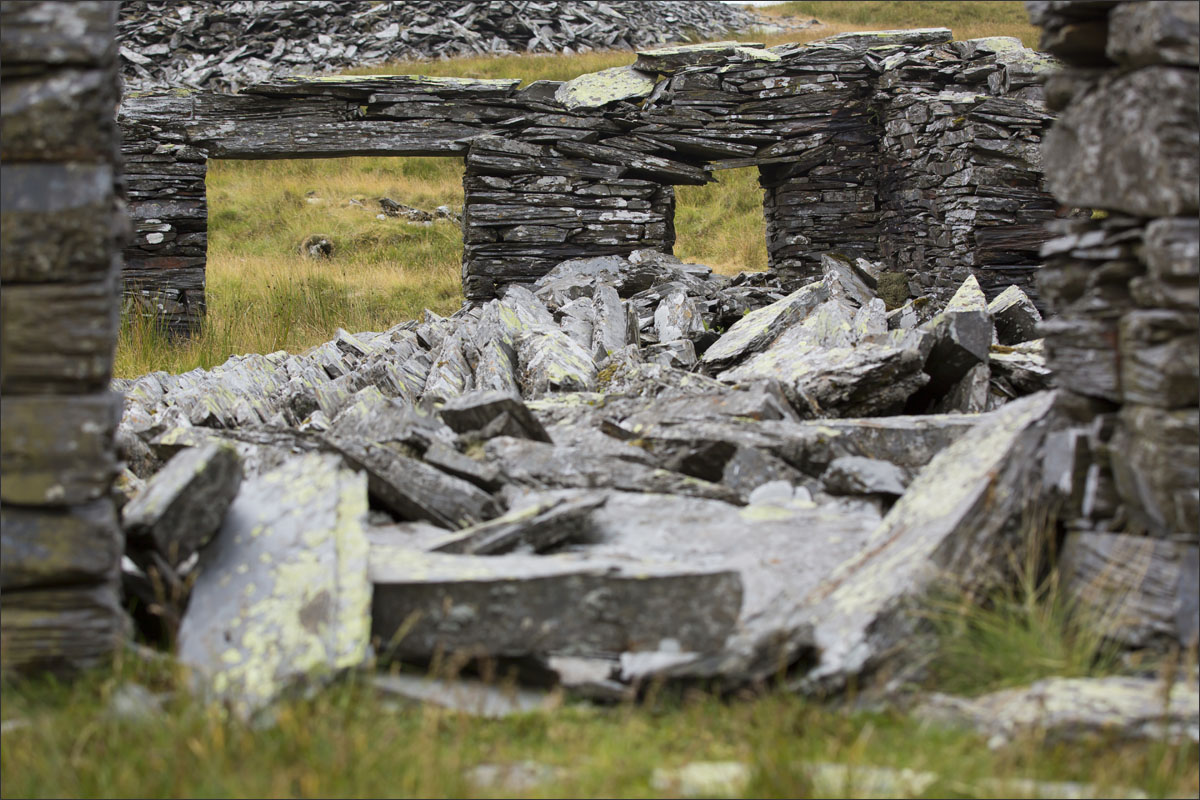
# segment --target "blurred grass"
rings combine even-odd
[[[1041,30],[1032,25],[1022,2],[1007,2],[995,0],[974,0],[967,2],[928,0],[857,0],[853,2],[812,2],[794,1],[756,9],[767,16],[789,16],[804,19],[815,18],[838,30],[876,30],[933,27],[946,27],[951,29],[956,40],[997,36],[1012,36],[1020,39],[1026,47],[1037,48]]]
[[[179,690],[185,680],[179,671],[128,657],[112,669],[98,670],[67,686],[47,678],[3,687],[3,719],[25,721],[0,738],[0,769],[5,797],[513,797],[504,787],[478,788],[467,782],[465,770],[482,763],[509,764],[529,760],[564,769],[564,773],[520,797],[675,797],[651,784],[654,769],[701,761],[741,761],[753,770],[744,797],[783,797],[862,796],[867,786],[814,787],[804,762],[831,762],[938,773],[939,779],[917,797],[1006,797],[985,781],[1021,777],[1085,782],[1098,786],[1102,797],[1118,787],[1136,787],[1151,796],[1195,796],[1197,755],[1195,745],[1115,745],[1101,743],[1049,746],[1029,739],[992,751],[978,735],[926,724],[898,713],[845,712],[819,706],[786,692],[767,689],[723,699],[698,691],[653,698],[643,706],[571,706],[499,720],[476,719],[430,707],[403,706],[379,696],[354,674],[310,698],[285,701],[277,707],[273,721],[252,728]],[[144,719],[118,718],[107,709],[114,692],[126,682],[173,693],[163,712]],[[902,787],[878,796],[902,796]]]

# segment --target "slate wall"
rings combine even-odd
[[[1078,591],[1095,606],[1122,593],[1141,603],[1137,624],[1118,622],[1118,639],[1139,647],[1163,637],[1194,646],[1198,624],[1196,572],[1200,524],[1200,241],[1200,7],[1190,2],[1029,2],[1030,17],[1043,28],[1043,46],[1069,64],[1046,83],[1047,102],[1061,114],[1046,140],[1043,154],[1048,185],[1062,203],[1096,210],[1089,218],[1057,220],[1042,251],[1048,262],[1038,277],[1042,293],[1057,314],[1043,324],[1047,357],[1059,384],[1070,393],[1077,428],[1063,434],[1058,446],[1077,461],[1075,504],[1068,510],[1072,567],[1066,571]]]
[[[203,157],[271,158],[364,155],[462,155],[466,159],[463,282],[468,299],[487,299],[505,284],[531,281],[565,258],[652,249],[670,253],[674,244],[674,184],[707,184],[724,168],[759,167],[770,268],[799,282],[819,274],[820,254],[834,251],[884,261],[884,269],[907,273],[911,293],[947,296],[973,270],[991,295],[1014,281],[1028,286],[1054,205],[1042,188],[1037,148],[1048,120],[1034,78],[1050,61],[1010,38],[951,43],[948,29],[929,29],[878,34],[844,34],[814,43],[764,49],[732,43],[641,52],[636,63],[562,83],[541,81],[519,90],[516,81],[404,77],[285,79],[252,85],[240,95],[179,92],[129,97],[121,108],[138,240],[127,251],[126,292],[167,314],[173,329],[188,331],[203,314]]]
[[[112,652],[126,633],[126,620],[118,599],[119,562],[124,545],[110,493],[116,462],[112,437],[121,413],[122,396],[108,390],[119,320],[120,249],[128,230],[120,195],[121,174],[114,117],[119,98],[114,33],[117,3],[4,2],[0,7],[0,90],[3,96],[0,179],[0,252],[2,351],[0,386],[3,396],[0,430],[0,608],[0,662],[5,670],[74,668],[96,663]]]

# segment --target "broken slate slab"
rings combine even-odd
[[[343,456],[349,465],[366,472],[370,497],[403,520],[427,521],[451,530],[479,523],[496,515],[496,508],[490,495],[466,480],[446,473],[417,459],[409,457],[390,447],[359,439],[327,439],[330,446]]]
[[[513,657],[550,653],[581,656],[611,656],[626,650],[655,650],[668,640],[678,648],[699,652],[718,651],[736,622],[742,599],[742,581],[735,571],[656,563],[650,560],[614,560],[573,554],[474,556],[422,552],[400,547],[372,546],[370,574],[374,589],[372,624],[385,653],[403,659],[427,660],[437,652]]]
[[[922,394],[931,397],[939,397],[949,391],[975,364],[987,362],[994,333],[986,299],[975,277],[970,275],[963,283],[942,312],[918,328],[931,334],[933,342],[924,370],[930,375],[929,384],[922,390]]]
[[[956,589],[971,591],[985,589],[997,570],[1019,545],[1013,536],[1022,511],[1038,498],[1038,453],[1047,430],[1055,395],[1049,391],[1015,401],[994,412],[935,457],[916,477],[858,554],[838,567],[806,601],[820,654],[818,665],[803,678],[798,687],[807,692],[837,692],[853,679],[863,687],[871,673],[887,665],[916,665],[927,648],[911,605],[950,580]]]
[[[232,443],[210,442],[200,446],[183,450],[172,458],[122,510],[122,524],[131,543],[137,546],[153,548],[173,567],[177,567],[206,545],[221,526],[225,514],[236,495],[242,479],[241,459]]]
[[[784,330],[796,322],[802,320],[819,304],[829,299],[828,288],[824,282],[820,281],[804,286],[781,300],[751,312],[734,323],[705,353],[702,360],[706,366],[717,369],[732,365],[745,356],[765,348]]]
[[[178,659],[204,677],[208,688],[243,718],[267,705],[290,684],[299,679],[324,676],[361,664],[368,655],[371,590],[367,575],[368,545],[364,529],[367,510],[366,477],[342,467],[339,458],[329,455],[309,454],[294,457],[277,469],[247,480],[227,513],[221,531],[201,554],[197,578],[178,636]]]
[[[497,518],[446,536],[422,549],[434,552],[480,555],[497,555],[511,552],[519,548],[523,551],[544,552],[562,543],[579,537],[588,531],[590,514],[607,500],[606,494],[568,498],[555,498],[514,511]]]
[[[889,462],[854,456],[844,456],[833,461],[822,475],[821,480],[827,491],[833,494],[885,494],[898,497],[904,494],[910,478],[903,469]]]
[[[936,694],[929,695],[913,714],[943,723],[959,724],[973,728],[989,738],[992,746],[1003,746],[1019,736],[1035,735],[1044,736],[1047,743],[1085,739],[1099,735],[1124,740],[1168,740],[1197,742],[1200,738],[1200,694],[1194,681],[1178,681],[1166,686],[1161,679],[1112,676],[1100,678],[1049,678],[1025,687],[1003,690],[973,698]]]
[[[457,433],[491,429],[492,424],[503,415],[508,415],[498,430],[494,430],[491,435],[506,435],[549,443],[551,439],[542,425],[520,398],[500,391],[475,392],[455,398],[447,402],[439,412],[444,422]]]
[[[1004,345],[1013,345],[1038,338],[1037,327],[1042,318],[1037,308],[1026,294],[1017,285],[1010,285],[987,305],[995,325],[997,343]]]

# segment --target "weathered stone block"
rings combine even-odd
[[[1063,585],[1076,613],[1085,615],[1085,621],[1107,637],[1133,648],[1173,642],[1185,648],[1194,645],[1200,632],[1198,619],[1197,546],[1168,540],[1109,533],[1084,532],[1068,534],[1058,562]]]
[[[372,628],[386,654],[402,658],[429,659],[437,652],[512,657],[546,653],[584,656],[657,649],[667,639],[684,651],[711,652],[720,648],[735,625],[742,599],[742,583],[737,572],[573,556],[470,556],[433,554],[399,548],[374,546],[371,551],[370,577],[374,587]]]
[[[5,397],[0,413],[3,421],[0,427],[0,497],[6,503],[37,505],[66,506],[86,503],[106,495],[117,472],[112,438],[121,417],[122,395],[105,392],[91,395]]]
[[[1043,142],[1042,155],[1048,187],[1060,202],[1079,207],[1115,209],[1137,216],[1151,217],[1196,214],[1200,209],[1200,161],[1194,156],[1200,144],[1200,111],[1195,100],[1200,92],[1200,80],[1195,69],[1155,66],[1103,77],[1092,91],[1078,97],[1063,112]]]
[[[116,576],[124,546],[124,538],[117,524],[112,501],[104,497],[84,505],[55,509],[6,505],[0,506],[0,554],[0,584],[5,592],[33,587],[111,581]]]
[[[1173,411],[1149,406],[1129,404],[1122,408],[1117,429],[1112,438],[1110,462],[1120,495],[1137,521],[1158,535],[1182,534],[1192,538],[1200,528],[1200,412],[1195,407]]]

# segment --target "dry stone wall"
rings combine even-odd
[[[1061,435],[1062,458],[1074,458],[1079,477],[1067,546],[1067,579],[1088,606],[1105,610],[1115,621],[1115,638],[1134,647],[1167,640],[1195,646],[1198,624],[1196,573],[1200,520],[1200,349],[1197,327],[1200,316],[1200,110],[1200,7],[1193,3],[1029,2],[1030,17],[1044,29],[1043,46],[1069,63],[1046,84],[1047,101],[1061,113],[1044,146],[1046,178],[1060,202],[1097,209],[1089,218],[1058,221],[1042,250],[1048,264],[1039,276],[1042,293],[1057,314],[1043,325],[1047,358],[1059,384],[1074,394],[1078,427]]]
[[[121,414],[122,396],[109,390],[119,311],[120,247],[128,229],[119,195],[120,171],[114,116],[119,97],[114,41],[115,3],[4,2],[0,7],[3,111],[0,177],[3,227],[0,256],[3,340],[0,385],[3,395],[0,441],[0,527],[2,539],[0,659],[4,669],[60,669],[94,664],[113,651],[126,635],[126,618],[118,602],[119,564],[124,544],[109,491],[116,471],[113,435]]]
[[[1038,146],[1048,119],[1033,77],[1050,63],[1012,38],[952,43],[948,29],[838,35],[815,43],[767,48],[731,42],[640,52],[636,63],[563,82],[539,81],[521,89],[511,81],[392,76],[277,79],[252,85],[236,96],[178,90],[130,96],[121,111],[137,240],[127,251],[127,293],[166,313],[175,330],[189,330],[203,315],[204,158],[333,157],[355,155],[460,155],[465,157],[463,282],[467,299],[485,300],[510,283],[530,283],[567,258],[655,250],[670,254],[675,242],[673,185],[708,183],[723,169],[754,166],[760,169],[770,268],[801,283],[820,275],[821,254],[833,252],[885,261],[884,268],[906,273],[911,294],[932,294],[945,301],[972,271],[991,296],[1014,281],[1027,285],[1053,204],[1041,187]]]

